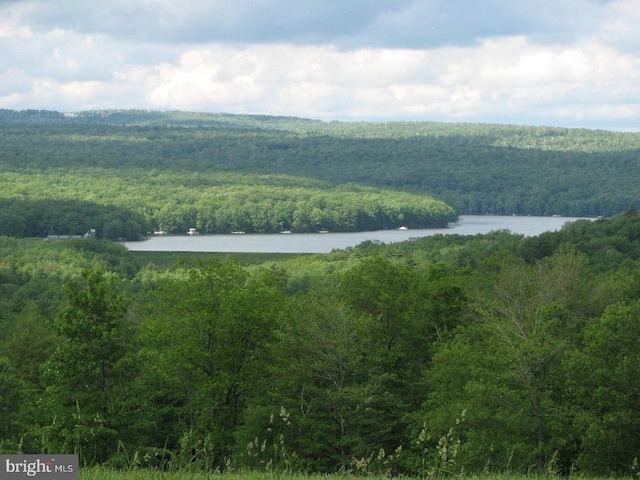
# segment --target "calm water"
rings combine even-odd
[[[194,235],[182,235],[155,236],[143,241],[122,243],[132,251],[177,251],[200,252],[245,252],[278,253],[328,253],[335,249],[342,249],[355,246],[367,240],[391,243],[438,234],[453,234],[468,235],[483,234],[498,230],[506,230],[527,236],[534,236],[544,232],[558,230],[567,222],[578,220],[570,217],[548,217],[478,216],[465,215],[461,217],[457,225],[442,229],[394,230],[384,230],[369,232],[347,233],[262,234]]]

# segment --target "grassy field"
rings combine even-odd
[[[94,468],[81,469],[79,476],[79,480],[207,480],[211,479],[222,480],[314,480],[344,480],[357,479],[358,477],[347,475],[315,475],[293,474],[243,473],[226,473],[222,474],[206,473],[173,473],[141,470],[137,471],[114,471],[96,467]],[[367,476],[366,480],[388,480],[390,477],[376,476]]]
[[[226,473],[222,474],[204,473],[186,473],[149,471],[145,470],[127,471],[115,471],[97,467],[80,470],[79,480],[206,480],[210,479],[223,480],[355,480],[359,479],[374,480],[389,480],[393,477],[379,475],[363,476],[358,476],[346,474],[337,475],[318,475],[266,473],[255,472],[247,473]],[[458,480],[533,480],[558,479],[558,476],[523,475],[507,474],[488,474],[486,475],[477,475],[441,477],[435,478],[454,478]],[[595,477],[585,477],[577,476],[582,480],[600,480]],[[411,477],[401,477],[405,480],[411,480]]]
[[[222,474],[206,473],[175,473],[142,470],[130,471],[117,471],[100,468],[87,468],[81,470],[79,474],[79,480],[207,480],[211,479],[222,480],[355,480],[359,478],[369,480],[388,480],[392,477],[380,476],[372,476],[360,477],[346,474],[340,475],[316,475],[294,474],[243,473],[226,473]],[[546,477],[535,476],[513,475],[495,475],[475,476],[455,477],[467,480],[529,480],[533,479],[542,480]],[[410,479],[402,477],[406,480]]]
[[[172,473],[152,471],[115,471],[98,468],[80,470],[79,480],[207,480],[211,479],[222,480],[355,480],[359,479],[374,480],[389,480],[394,477],[380,476],[372,476],[360,477],[348,474],[336,475],[275,474],[261,473],[226,473],[222,474],[202,473]],[[459,480],[533,480],[558,479],[558,476],[523,475],[507,474],[455,476],[449,477]],[[583,480],[600,480],[595,477],[577,477]],[[405,480],[411,480],[411,477],[401,477]],[[439,479],[448,477],[435,477]]]

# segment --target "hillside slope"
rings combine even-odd
[[[361,123],[330,122],[284,117],[177,112],[119,111],[81,112],[67,116],[53,112],[18,112],[3,110],[0,114],[0,139],[4,146],[0,160],[5,168],[97,167],[110,169],[139,168],[163,171],[257,174],[283,174],[326,182],[331,185],[353,183],[434,196],[453,206],[461,214],[515,214],[585,216],[609,216],[639,204],[640,134],[562,128],[421,122]]]

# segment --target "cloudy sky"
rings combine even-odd
[[[50,109],[69,112],[91,109],[131,108],[284,115],[333,120],[422,120],[499,123],[640,130],[640,0],[0,0],[0,109]]]

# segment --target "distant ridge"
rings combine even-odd
[[[319,124],[323,121],[286,116],[216,113],[202,113],[178,111],[130,110],[121,109],[81,111],[64,113],[55,111],[41,110],[0,110],[0,121],[28,121],[32,122],[43,121],[50,123],[54,121],[67,124],[102,124],[140,126],[179,127],[208,127],[238,129],[246,129],[265,128],[274,129],[280,125],[288,126],[299,123],[312,124]]]

